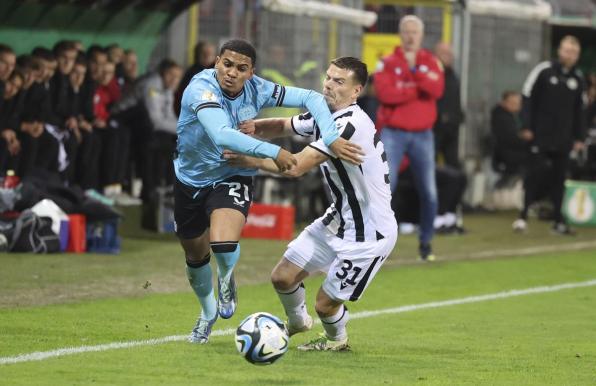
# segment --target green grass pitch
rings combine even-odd
[[[124,250],[120,256],[94,255],[0,255],[0,385],[340,385],[353,384],[382,385],[596,385],[596,244],[596,230],[584,229],[577,238],[558,238],[548,235],[547,225],[536,224],[531,234],[521,237],[502,229],[509,221],[508,217],[470,217],[466,236],[438,238],[435,247],[444,260],[431,264],[414,264],[415,237],[401,237],[398,247],[358,303],[349,304],[351,314],[362,316],[362,311],[376,311],[522,289],[592,281],[592,285],[549,292],[545,291],[466,304],[455,304],[356,318],[348,324],[352,351],[344,353],[300,353],[294,348],[323,330],[318,323],[311,332],[292,337],[290,351],[273,366],[252,366],[237,355],[232,334],[218,334],[205,346],[192,345],[180,339],[191,330],[200,306],[185,282],[180,253],[173,238],[165,236],[156,240],[147,235],[125,231]],[[282,316],[282,310],[266,277],[284,249],[285,243],[245,239],[238,273],[240,305],[233,319],[217,321],[215,331],[233,329],[245,315],[261,310]],[[159,339],[168,336],[177,336],[172,342],[73,354],[11,364],[2,363],[19,355],[65,348]],[[317,276],[306,282],[310,311],[322,276]]]

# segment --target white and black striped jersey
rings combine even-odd
[[[348,241],[366,242],[379,240],[391,234],[397,233],[397,224],[391,206],[391,193],[389,185],[389,170],[383,145],[370,118],[358,105],[353,104],[333,114],[340,136],[361,146],[365,154],[362,164],[357,166],[341,160],[321,141],[319,130],[311,114],[306,113],[291,117],[292,129],[299,135],[304,136],[314,135],[316,140],[308,145],[328,156],[329,160],[321,164],[322,173],[335,201],[319,219],[327,228],[338,237]]]

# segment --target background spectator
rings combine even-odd
[[[18,96],[24,81],[22,74],[18,71],[13,71],[6,82],[2,96],[2,103],[0,106],[0,174],[4,176],[7,170],[17,170],[16,158],[19,154],[21,149],[21,144],[18,138],[17,132],[19,124],[18,118],[20,101]]]
[[[444,92],[441,98],[437,100],[437,119],[434,126],[435,146],[436,157],[442,156],[445,164],[455,168],[459,168],[459,129],[464,117],[461,105],[460,88],[459,80],[453,68],[453,52],[450,45],[440,42],[435,47],[434,53],[441,62],[443,66],[445,83]]]
[[[419,246],[420,258],[427,260],[435,259],[430,245],[434,233],[433,224],[437,209],[437,194],[435,180],[434,141],[432,128],[436,119],[436,100],[442,96],[444,85],[443,71],[437,59],[428,51],[421,48],[424,26],[422,20],[412,14],[401,18],[399,26],[402,45],[397,47],[394,53],[384,59],[380,71],[375,74],[375,85],[380,105],[377,115],[377,128],[381,130],[381,139],[385,146],[389,168],[389,179],[393,192],[397,186],[399,166],[405,154],[409,157],[419,196],[421,201],[420,210],[420,223]]]
[[[206,41],[200,41],[195,45],[194,52],[194,62],[186,71],[176,91],[174,110],[177,117],[180,112],[182,95],[185,89],[188,85],[193,76],[205,69],[214,67],[216,55],[216,48],[213,44]]]
[[[137,55],[135,51],[129,49],[124,52],[122,63],[122,72],[121,77],[119,80],[120,86],[121,84],[123,94],[127,93],[129,89],[137,78],[138,76],[138,59]]]
[[[559,46],[557,59],[538,64],[528,76],[523,88],[523,108],[522,113],[523,127],[531,130],[534,136],[531,149],[531,156],[528,162],[528,172],[524,184],[525,195],[523,208],[518,219],[513,224],[514,231],[522,231],[526,230],[529,205],[535,201],[540,191],[537,181],[541,179],[547,179],[552,182],[550,193],[554,211],[553,232],[564,235],[574,234],[563,219],[561,208],[564,191],[564,183],[569,165],[569,151],[582,149],[585,135],[585,81],[580,71],[575,67],[580,55],[580,45],[578,39],[568,35],[562,39]]]
[[[502,95],[501,101],[491,110],[491,131],[494,146],[492,163],[494,170],[507,176],[515,175],[521,173],[521,168],[525,165],[529,152],[529,143],[533,138],[533,134],[530,130],[521,128],[521,119],[519,115],[521,110],[522,100],[520,93],[513,91],[505,91]]]

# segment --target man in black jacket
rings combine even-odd
[[[437,102],[437,120],[434,125],[435,145],[435,152],[438,157],[439,153],[443,156],[445,164],[454,168],[460,168],[458,155],[459,139],[459,127],[463,119],[463,114],[461,105],[459,80],[453,68],[453,53],[451,48],[448,44],[440,42],[435,47],[435,54],[442,64],[444,68],[444,72],[445,86],[443,95]]]
[[[215,46],[207,41],[199,41],[194,48],[194,62],[192,66],[187,69],[175,93],[174,106],[175,113],[178,117],[181,107],[181,101],[183,92],[188,85],[191,79],[198,73],[208,68],[213,68],[215,61]]]
[[[16,56],[14,52],[11,47],[0,43],[0,96],[4,94],[4,90],[7,82],[15,67],[16,61]],[[2,107],[3,101],[0,100],[0,110]]]
[[[20,129],[17,133],[21,143],[22,157],[19,161],[19,170],[17,174],[22,177],[26,176],[39,169],[58,174],[58,167],[59,143],[45,128],[46,124],[52,119],[52,113],[49,93],[42,84],[44,67],[33,55],[22,55],[17,58],[17,66],[24,75],[24,81],[21,91],[23,100],[19,118]]]
[[[528,157],[529,143],[533,138],[533,133],[528,129],[521,129],[521,122],[519,114],[521,109],[522,101],[521,94],[514,91],[504,91],[501,100],[491,111],[491,132],[494,146],[493,159],[493,167],[496,171],[505,175],[514,175],[519,174],[526,163]]]
[[[522,112],[523,127],[533,131],[534,138],[531,147],[531,154],[528,163],[528,176],[534,177],[525,180],[524,185],[525,192],[524,207],[513,226],[515,231],[525,231],[529,205],[541,194],[532,179],[547,169],[548,176],[543,176],[551,181],[550,194],[554,210],[553,232],[566,235],[573,234],[562,217],[561,209],[564,190],[564,183],[569,163],[569,154],[572,149],[581,151],[585,134],[584,116],[586,101],[584,76],[575,66],[579,58],[581,48],[578,39],[568,35],[561,40],[558,50],[558,60],[549,61],[538,64],[528,76],[523,88],[524,101]]]
[[[21,144],[18,138],[17,131],[19,128],[19,115],[21,110],[22,100],[18,95],[24,82],[23,75],[18,71],[13,71],[6,82],[1,98],[3,102],[0,112],[0,175],[4,175],[7,170],[11,169],[16,170],[18,165],[18,159],[21,147]]]

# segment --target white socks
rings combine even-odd
[[[293,289],[287,292],[281,292],[277,289],[276,291],[281,302],[288,317],[288,323],[296,327],[303,327],[307,313],[305,301],[305,288],[302,282]]]
[[[348,335],[347,333],[346,326],[349,320],[349,313],[347,307],[344,305],[341,306],[337,314],[329,317],[325,317],[321,318],[322,323],[327,336],[329,339],[337,341],[347,339]]]

